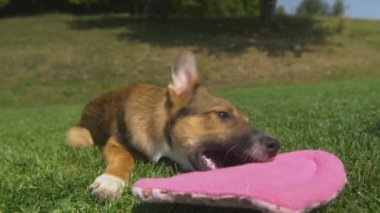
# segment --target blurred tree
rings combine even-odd
[[[345,6],[343,0],[335,0],[335,1],[332,7],[332,15],[333,15],[340,18],[339,19],[337,26],[337,32],[342,32],[344,30],[345,26],[344,18],[343,17],[345,10]]]
[[[343,0],[335,0],[335,1],[332,7],[332,15],[340,17],[344,15],[345,10],[345,6]]]
[[[64,9],[68,4],[67,0],[57,0],[53,1],[49,0],[5,0],[6,1],[8,1],[8,4],[1,8],[0,14],[2,15],[7,14],[16,14],[20,13],[22,14],[35,13],[39,13],[49,11],[60,11]],[[1,1],[5,1],[3,0],[0,0]]]
[[[275,13],[277,16],[285,16],[286,14],[286,12],[284,6],[281,5],[277,7]]]
[[[100,0],[67,0],[69,4],[76,5],[74,6],[80,7],[89,8],[93,5],[100,2]]]
[[[276,0],[260,0],[260,21],[263,26],[268,25],[272,20],[275,13],[276,4]]]
[[[170,0],[159,0],[161,1],[153,0],[147,0],[146,3],[145,8],[145,12],[148,16],[153,17],[157,16],[161,18],[162,19],[166,19],[169,14],[170,8]]]
[[[307,16],[322,15],[328,15],[329,13],[329,5],[325,2],[322,0],[303,0],[298,6],[296,10],[296,14],[299,15]]]
[[[171,1],[172,3],[173,13],[176,13],[181,16],[188,16],[201,15],[202,5],[204,3],[203,1],[195,0],[173,0]]]
[[[265,20],[270,18],[274,13],[274,8],[276,0],[222,0],[224,1],[216,0],[0,0],[0,13],[13,15],[21,13],[25,14],[29,13],[58,12],[91,13],[118,12],[125,12],[137,15],[148,15],[148,16],[165,18],[169,15],[182,16],[223,17],[231,17],[258,16],[260,13],[260,3],[265,4],[262,11]]]
[[[217,0],[208,0],[203,2],[202,9],[203,16],[217,17],[221,17],[238,16],[246,15],[244,9],[242,2],[243,1],[237,0],[225,0],[221,1]]]
[[[260,0],[241,0],[243,3],[245,10],[247,16],[255,16],[255,17],[259,16],[260,12],[259,10]]]
[[[0,8],[5,7],[9,2],[9,0],[0,0]]]
[[[66,1],[71,6],[70,9],[75,12],[84,13],[89,12],[93,13],[94,12],[126,12],[126,11],[128,7],[131,2],[135,2],[132,0],[63,0]],[[10,0],[13,1],[15,0]]]
[[[123,0],[127,2],[126,4],[127,12],[132,13],[130,14],[135,15],[144,14],[142,13],[146,12],[146,0]]]
[[[257,16],[259,13],[259,0],[222,0],[224,1],[216,0],[171,0],[172,4],[173,14],[181,16],[192,16],[215,17],[228,17],[235,16],[233,17],[250,16]]]

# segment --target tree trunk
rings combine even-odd
[[[260,22],[262,26],[266,26],[270,24],[270,23],[273,19],[275,11],[276,3],[277,0],[260,0]]]
[[[145,6],[145,13],[146,13],[148,17],[160,17],[162,21],[163,20],[167,19],[168,15],[169,15],[170,1],[168,0],[162,0],[158,1],[154,0],[147,0]]]
[[[147,0],[145,6],[145,13],[148,17],[152,17],[154,14],[154,1],[152,0]]]
[[[160,3],[160,16],[162,20],[166,20],[168,16],[169,12],[170,2],[170,0],[161,0]]]

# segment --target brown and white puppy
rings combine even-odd
[[[238,108],[226,100],[210,95],[205,88],[201,87],[197,72],[195,57],[191,51],[183,51],[176,58],[172,67],[171,82],[167,88],[140,84],[109,92],[99,96],[87,104],[77,125],[69,129],[67,133],[67,143],[71,146],[82,146],[105,145],[103,152],[107,166],[105,172],[97,178],[91,186],[93,196],[95,200],[102,201],[108,198],[119,198],[125,185],[128,181],[136,160],[140,155],[155,162],[164,157],[168,158],[176,162],[185,170],[208,170],[251,162],[265,161],[274,157],[278,152],[280,145],[278,141],[267,135],[261,133],[250,125],[249,118],[242,113]]]

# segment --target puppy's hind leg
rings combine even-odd
[[[69,129],[66,134],[66,142],[68,146],[75,147],[90,147],[94,145],[93,139],[89,130],[83,127],[78,126],[74,126]]]

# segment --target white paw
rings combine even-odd
[[[98,202],[103,202],[108,199],[112,199],[116,200],[120,198],[123,190],[125,186],[125,181],[122,179],[115,176],[106,174],[101,174],[103,175],[98,176],[95,180],[91,185],[90,188],[92,197]]]

